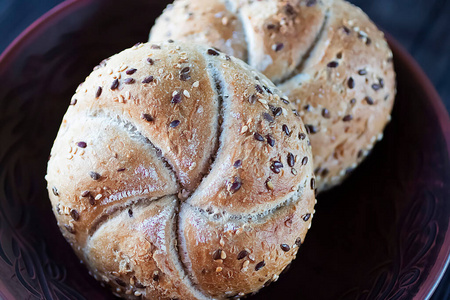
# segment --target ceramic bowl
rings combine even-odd
[[[386,128],[383,140],[377,144],[372,153],[343,185],[319,196],[313,225],[291,268],[276,282],[250,298],[264,299],[425,299],[431,294],[448,264],[450,245],[449,219],[450,215],[450,121],[446,110],[433,87],[415,62],[393,39],[388,38],[393,50],[398,83],[398,93],[390,124]],[[48,198],[44,178],[48,156],[63,115],[77,86],[102,59],[145,40],[155,19],[166,5],[166,1],[146,0],[76,0],[63,3],[42,17],[17,38],[0,57],[0,299],[109,299],[114,298],[108,289],[104,288],[90,276],[59,232]]]

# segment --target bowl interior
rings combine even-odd
[[[376,145],[371,154],[343,185],[319,196],[313,226],[290,269],[279,280],[255,295],[251,299],[273,299],[277,297],[312,299],[423,299],[430,293],[446,262],[450,247],[448,229],[450,205],[450,190],[449,133],[444,133],[443,120],[449,127],[448,116],[434,104],[440,101],[411,66],[409,59],[392,40],[398,83],[398,93],[391,122],[385,130],[384,139]],[[26,35],[4,54],[0,63],[0,179],[0,297],[24,299],[30,296],[67,299],[111,299],[112,294],[89,276],[59,232],[49,202],[44,179],[48,155],[63,115],[76,87],[102,59],[145,40],[155,19],[166,5],[165,1],[136,0],[132,1],[104,0],[81,0],[68,2],[28,31]]]

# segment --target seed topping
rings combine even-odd
[[[264,142],[265,141],[264,137],[260,134],[256,132],[255,132],[253,136],[254,136],[254,140],[255,138],[256,140]]]
[[[288,164],[290,167],[294,167],[295,163],[295,158],[293,154],[289,152],[287,156],[287,160]]]
[[[262,261],[257,264],[256,263],[255,270],[255,271],[259,271],[261,269],[265,266],[265,262],[264,260]]]
[[[241,260],[249,255],[249,252],[246,250],[242,250],[242,252],[241,250],[237,256],[237,260]]]
[[[113,90],[117,89],[119,85],[119,79],[116,78],[112,83],[110,89]]]
[[[271,135],[269,133],[266,138],[267,138],[267,140],[268,144],[272,147],[274,147],[275,143],[275,141]]]
[[[73,220],[78,221],[79,219],[79,214],[77,210],[73,209],[70,211],[70,214],[73,219]]]
[[[102,176],[98,173],[93,171],[92,170],[89,174],[92,179],[95,180],[99,180],[101,177]]]
[[[99,98],[102,93],[102,87],[99,86],[96,92],[96,93],[95,97],[98,98]]]
[[[175,120],[173,121],[168,125],[172,128],[176,128],[175,127],[179,126],[180,122],[179,120]]]
[[[290,250],[290,246],[287,244],[281,244],[280,247],[284,252],[288,252]]]
[[[154,77],[150,75],[150,76],[147,77],[143,79],[142,83],[147,84],[145,83],[149,83],[153,81]]]
[[[207,50],[207,54],[209,55],[216,56],[220,55],[218,54],[220,53],[215,50],[210,48],[210,49]]]
[[[142,113],[141,116],[141,118],[148,122],[150,122],[154,121],[154,119],[150,114],[146,113]]]

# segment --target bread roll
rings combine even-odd
[[[203,46],[168,42],[137,45],[101,62],[79,87],[65,116],[51,152],[47,176],[49,195],[58,224],[64,236],[95,278],[111,286],[116,295],[131,299],[221,299],[255,292],[269,282],[276,280],[283,269],[294,259],[311,223],[315,201],[314,191],[315,185],[311,149],[305,127],[300,118],[294,114],[276,87],[265,77],[237,59]]]
[[[318,191],[326,190],[342,182],[346,175],[358,165],[382,136],[384,127],[389,121],[396,91],[392,55],[383,35],[360,9],[345,1],[339,0],[263,0],[259,1],[241,0],[175,0],[157,20],[150,33],[150,41],[171,39],[195,41],[216,47],[231,55],[235,55],[266,75],[287,95],[297,113],[301,116],[311,134],[311,142],[313,151]]]

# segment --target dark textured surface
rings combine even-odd
[[[399,83],[399,101],[394,111],[393,122],[387,132],[385,141],[375,148],[374,154],[356,173],[344,187],[321,197],[324,201],[317,208],[318,214],[303,253],[283,280],[258,296],[262,298],[276,295],[282,289],[294,294],[306,285],[292,285],[295,275],[302,267],[312,269],[315,276],[303,276],[310,280],[320,275],[330,288],[320,292],[348,293],[345,299],[356,299],[358,294],[362,299],[388,299],[392,291],[405,291],[416,288],[427,269],[422,269],[422,262],[406,250],[428,254],[435,250],[429,246],[439,242],[441,232],[429,221],[439,217],[439,212],[448,212],[449,207],[435,199],[448,199],[448,173],[442,167],[449,167],[448,153],[429,154],[443,146],[437,123],[425,122],[433,113],[425,102],[416,101],[414,107],[407,103],[414,98],[423,99],[417,82],[408,82],[408,69],[401,66],[398,70],[403,79]],[[9,216],[0,216],[0,238],[13,241],[6,247],[0,247],[0,258],[7,258],[18,275],[19,286],[29,286],[35,295],[54,296],[61,298],[62,293],[74,296],[78,295],[61,282],[75,282],[80,286],[72,285],[78,290],[91,289],[95,292],[96,283],[87,276],[83,276],[83,269],[77,266],[69,247],[60,238],[46,239],[46,245],[38,238],[42,232],[54,233],[55,227],[52,222],[33,227],[35,239],[23,240],[16,234],[21,233],[42,216],[51,219],[48,202],[38,205],[35,200],[46,196],[40,189],[46,161],[42,159],[47,155],[53,137],[67,103],[63,102],[54,103],[54,98],[69,99],[77,80],[81,80],[98,58],[111,54],[134,43],[134,37],[143,35],[147,30],[121,30],[118,22],[103,22],[101,28],[108,26],[110,30],[100,32],[115,39],[115,33],[128,33],[126,40],[120,35],[122,42],[97,40],[98,24],[91,20],[96,25],[81,32],[64,33],[64,39],[70,40],[71,50],[62,57],[57,54],[66,44],[47,49],[43,46],[41,55],[32,55],[7,76],[2,73],[1,112],[11,112],[0,117],[1,137],[5,138],[0,153],[0,165],[14,165],[15,168],[1,169],[1,199],[20,199],[32,208],[23,211],[15,203],[2,202],[3,208],[7,205]],[[425,1],[369,1],[355,0],[374,20],[403,44],[415,57],[438,89],[448,109],[450,105],[450,81],[445,72],[450,66],[450,36],[446,33],[450,26],[450,1],[429,0]],[[0,51],[31,22],[61,0],[0,0]],[[355,228],[344,228],[355,238],[364,238],[364,232],[376,232],[376,238],[397,242],[386,248],[369,238],[366,246],[355,246],[353,240],[336,231],[330,240],[320,240],[333,224],[358,213],[367,214],[369,209],[386,215],[387,222],[363,223],[367,228],[360,227],[364,218],[353,220]],[[351,263],[359,265],[359,273],[352,275],[360,277],[360,283],[354,286],[346,286],[345,282],[355,282],[355,277],[339,276],[339,269],[326,272],[314,258],[320,250],[325,257],[330,245],[335,245],[335,258],[345,261],[349,254],[346,250],[353,248],[354,254],[369,252]],[[408,184],[415,183],[412,177],[422,172],[434,177],[435,173],[443,172],[438,181],[424,181],[416,195]],[[372,172],[370,179],[381,186],[392,184],[383,171],[396,178],[394,194],[383,194],[383,189],[375,189],[365,174]],[[449,271],[432,300],[450,299]],[[392,153],[388,150],[412,143],[417,152],[410,152],[406,157],[402,151]],[[411,259],[419,268],[398,265],[394,258],[399,255]],[[325,199],[332,197],[342,199],[349,195],[358,200],[352,205],[341,201],[334,205]],[[385,201],[381,203],[377,200],[396,196],[410,202],[396,202],[395,207]],[[90,48],[88,66],[75,68],[84,63],[79,54]],[[23,121],[32,117],[37,118],[37,126],[30,130]],[[15,184],[29,187],[22,190],[11,190],[9,180],[16,180]],[[50,95],[39,102],[32,100],[33,93]],[[47,80],[49,87],[39,86],[34,76]],[[371,261],[383,261],[378,270],[372,270]],[[5,78],[26,78],[23,82],[5,82]],[[407,205],[412,205],[407,218],[401,213]],[[46,103],[58,104],[49,110],[40,109]],[[20,118],[14,117],[14,111],[29,111]],[[9,236],[8,225],[20,229]],[[414,132],[423,132],[424,138],[415,138]],[[67,257],[71,258],[68,265],[59,265]],[[393,168],[381,169],[379,164],[389,166],[395,163]],[[312,248],[313,244],[325,245],[324,249]],[[305,299],[312,299],[307,290],[304,290]],[[430,141],[434,148],[422,149]],[[36,275],[44,272],[50,276],[43,278]],[[0,276],[9,269],[1,266]],[[413,242],[420,240],[425,244],[418,246]],[[16,100],[6,105],[5,98]],[[409,174],[401,174],[396,170],[406,170]],[[0,298],[5,297],[0,284]],[[117,9],[116,17],[121,18],[121,11]],[[83,18],[89,19],[89,12],[85,12]],[[360,194],[364,188],[372,192]],[[65,74],[58,79],[54,73]],[[24,136],[16,137],[18,132],[24,132]],[[350,189],[353,184],[360,192]],[[59,31],[56,27],[52,32],[57,35]],[[339,284],[331,284],[337,277]],[[419,203],[416,199],[429,199]],[[420,247],[410,249],[404,245]],[[69,19],[65,22],[82,22]],[[140,25],[134,19],[134,27]],[[37,140],[42,132],[48,132]],[[46,38],[52,41],[52,34]],[[32,111],[41,113],[29,115]]]

